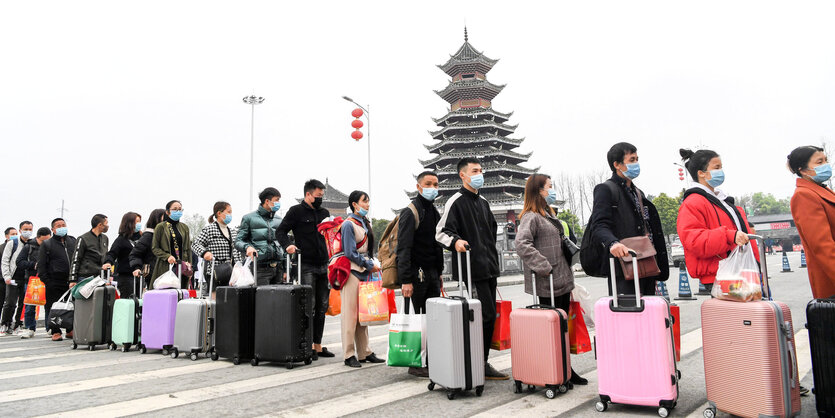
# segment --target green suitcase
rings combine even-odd
[[[144,276],[140,281],[140,286],[139,291],[135,290],[134,295],[130,298],[119,299],[115,301],[113,309],[112,325],[111,336],[113,344],[110,348],[115,350],[117,346],[121,346],[121,352],[128,352],[132,346],[137,346],[140,342],[140,328],[142,313],[142,299],[136,296],[142,293],[144,286]]]

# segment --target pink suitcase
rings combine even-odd
[[[679,373],[676,364],[672,326],[673,320],[668,302],[662,297],[640,295],[638,265],[633,262],[636,296],[605,297],[598,300],[595,305],[595,321],[596,325],[595,352],[598,368],[598,391],[600,399],[595,406],[598,411],[604,412],[611,403],[658,407],[660,417],[666,417],[677,402]],[[614,258],[610,257],[610,278],[612,282],[612,289],[616,289]],[[630,251],[635,258],[636,253]]]
[[[567,315],[562,309],[554,308],[553,287],[553,276],[551,276],[551,306],[540,305],[536,295],[535,273],[532,278],[534,304],[523,309],[513,310],[510,315],[512,375],[515,382],[514,393],[522,393],[522,384],[546,387],[545,396],[551,400],[556,396],[556,392],[565,393],[571,386],[569,381],[571,369],[569,351],[569,341],[567,327]]]
[[[794,335],[791,312],[786,304],[772,301],[740,302],[711,299],[701,305],[703,349],[706,387],[709,406],[704,412],[705,418],[711,418],[716,415],[717,410],[741,417],[790,417],[800,414],[801,407]],[[765,245],[759,245],[763,285],[767,287],[768,276],[765,260]],[[751,235],[751,239],[761,239],[757,236]]]

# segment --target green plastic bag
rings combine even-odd
[[[82,291],[88,284],[94,280],[99,280],[103,281],[104,280],[97,276],[92,276],[87,278],[81,279],[71,290],[71,294],[73,299],[80,300],[89,298],[89,293],[86,297],[82,292]]]
[[[387,365],[394,367],[424,367],[426,363],[426,322],[425,315],[419,314],[409,314],[407,309],[407,313],[396,313],[391,315],[389,334],[389,348],[387,358]]]

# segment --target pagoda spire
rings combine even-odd
[[[464,31],[464,38],[465,42],[468,42],[468,38],[467,27],[465,24]]]

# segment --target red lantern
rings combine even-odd
[[[352,111],[351,115],[356,118],[360,118],[363,114],[363,113],[362,109],[358,108],[357,108]]]
[[[679,173],[683,173],[684,169],[683,171],[683,168],[680,168],[678,169]]]
[[[363,123],[361,120],[357,119],[355,119],[351,124],[352,127],[357,129],[362,128],[364,124]]]
[[[363,136],[362,132],[358,130],[355,131],[351,133],[351,137],[356,140],[360,140]]]
[[[678,178],[682,181],[685,179],[683,178],[685,177],[681,176]]]

